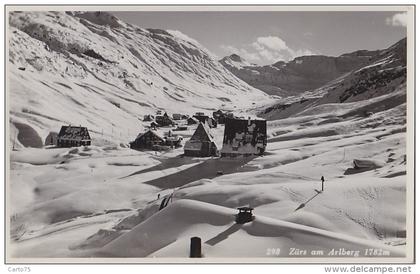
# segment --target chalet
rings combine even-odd
[[[154,146],[164,145],[165,141],[163,137],[154,130],[149,130],[144,133],[139,134],[136,139],[132,142],[130,144],[130,148],[138,150],[153,149],[156,147]]]
[[[213,118],[218,122],[216,123],[223,124],[224,124],[224,112],[220,110],[216,110],[218,111],[213,112]]]
[[[172,114],[173,121],[174,120],[181,120],[182,119],[182,115],[178,113],[176,113]]]
[[[91,139],[87,128],[86,127],[76,126],[62,126],[59,133],[57,137],[57,146],[60,147],[66,147],[83,146],[87,146],[91,145]]]
[[[195,118],[193,117],[189,117],[187,120],[187,124],[190,125],[197,124],[200,122]]]
[[[183,139],[182,136],[176,135],[173,134],[172,131],[169,131],[164,134],[164,143],[165,145],[170,147],[173,148],[181,147],[182,145],[181,143]]]
[[[200,122],[196,130],[190,139],[185,143],[184,150],[184,154],[187,156],[197,157],[201,157],[218,156],[218,149],[210,132],[208,126]]]
[[[166,112],[165,111],[164,115],[158,116],[156,116],[155,120],[158,125],[159,123],[159,126],[170,126],[175,125],[175,122],[170,118]]]
[[[150,124],[149,128],[151,129],[155,129],[155,131],[158,126],[159,128],[159,123],[158,125],[155,121],[152,121]]]
[[[214,118],[210,117],[207,119],[207,122],[210,128],[217,128],[217,122]]]
[[[198,112],[194,115],[192,116],[197,119],[199,122],[203,123],[207,122],[205,121],[210,117],[206,115],[202,112]]]
[[[148,115],[144,115],[143,121],[148,122],[153,121],[154,120],[154,116],[149,114]]]
[[[229,118],[234,118],[234,117],[233,113],[229,112],[225,112],[221,110],[219,110],[214,112],[213,113],[213,117],[216,121],[216,122],[220,124],[224,124],[226,119]]]
[[[254,155],[260,155],[264,153],[267,143],[266,120],[258,119],[251,120],[250,118],[246,119],[230,118],[225,119],[225,126],[223,144],[221,152],[221,156]]]
[[[197,119],[198,121],[202,123],[207,123],[211,129],[217,127],[217,121],[213,118],[208,116],[201,112],[197,112],[193,117]]]

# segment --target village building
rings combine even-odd
[[[144,115],[143,121],[147,122],[152,121],[154,120],[154,116],[149,114],[148,115]]]
[[[193,117],[197,119],[198,121],[202,123],[206,123],[208,124],[210,128],[216,128],[217,126],[217,121],[213,118],[208,116],[201,112],[197,112]]]
[[[159,127],[159,124],[158,124],[154,121],[153,120],[150,124],[149,128],[151,129],[155,129],[156,131],[157,127]]]
[[[267,133],[266,120],[258,119],[251,120],[250,118],[246,119],[230,118],[226,118],[225,123],[223,146],[221,152],[221,156],[255,155],[261,155],[264,153],[267,143]]]
[[[130,148],[133,149],[139,150],[156,149],[156,147],[154,146],[164,145],[165,140],[164,139],[157,131],[153,130],[149,130],[145,132],[138,135],[136,139],[132,142],[130,144]]]
[[[223,124],[224,124],[224,112],[220,110],[216,110],[218,111],[213,112],[213,118],[218,122],[216,123]]]
[[[156,116],[155,120],[158,125],[159,123],[159,126],[170,126],[175,125],[175,122],[170,118],[166,112],[165,111],[164,115],[158,116]]]
[[[176,113],[172,114],[173,121],[174,120],[181,120],[182,119],[182,115],[178,113]]]
[[[181,142],[182,142],[183,139],[182,136],[173,134],[171,130],[170,130],[164,134],[164,144],[172,148],[177,148],[182,146]]]
[[[45,141],[44,145],[47,146],[52,145],[56,146],[57,145],[58,133],[56,132],[50,132],[46,138]]]
[[[219,125],[220,124],[224,124],[226,119],[229,118],[234,118],[234,117],[233,113],[229,112],[225,112],[221,110],[216,110],[218,111],[213,112],[213,117]]]
[[[59,133],[57,137],[57,146],[60,147],[66,147],[83,146],[87,146],[91,145],[91,139],[87,128],[86,127],[76,126],[62,126]]]
[[[217,122],[214,118],[210,117],[207,119],[207,122],[210,128],[217,128],[217,124],[218,124]]]
[[[200,122],[196,130],[190,139],[185,143],[184,150],[184,154],[187,156],[197,157],[201,157],[218,156],[218,149],[215,143],[212,135],[208,126]]]
[[[192,116],[197,119],[199,122],[204,123],[206,122],[209,117],[209,116],[206,115],[202,112],[198,112]]]
[[[134,141],[130,143],[130,148],[138,150],[168,150],[166,149],[181,147],[183,138],[181,136],[173,134],[172,131],[166,132],[162,135],[162,134],[155,130],[150,129],[145,132],[138,135]]]
[[[198,124],[199,122],[196,118],[192,117],[189,117],[187,120],[187,124],[190,125]]]

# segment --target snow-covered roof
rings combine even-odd
[[[146,134],[150,132],[152,134],[163,140],[164,137],[158,132],[155,130],[149,129],[148,131],[141,133],[136,137],[136,139],[140,138]]]
[[[187,120],[192,120],[198,123],[198,119],[197,119],[194,117],[190,117],[186,120],[189,121]]]
[[[210,129],[207,124],[200,122],[196,130],[192,136],[190,140],[205,141],[215,142],[214,141],[214,136],[211,134]]]

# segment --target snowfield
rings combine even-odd
[[[125,23],[107,13],[55,12],[16,12],[10,14],[9,43],[9,162],[7,194],[10,235],[7,261],[28,261],[41,258],[57,262],[69,259],[106,258],[111,262],[120,258],[172,259],[189,257],[190,237],[201,237],[203,260],[238,258],[283,259],[301,258],[308,259],[377,257],[379,261],[404,258],[408,254],[407,215],[407,138],[407,105],[406,76],[401,69],[402,59],[387,59],[342,76],[321,88],[298,95],[277,100],[241,81],[227,70],[198,42],[175,30],[168,31],[139,28]],[[197,158],[184,156],[182,147],[167,151],[137,151],[128,148],[128,144],[151,124],[142,120],[144,114],[155,115],[157,110],[191,115],[200,110],[209,114],[219,108],[228,109],[243,117],[261,116],[267,119],[268,144],[264,156],[215,157]],[[47,135],[69,124],[87,126],[93,141],[89,147],[59,148],[43,145]],[[253,206],[255,219],[247,224],[235,224],[236,207]],[[222,149],[224,126],[220,125],[212,130],[217,148]],[[184,145],[198,126],[189,124],[187,131],[172,131],[183,136]],[[322,175],[325,179],[325,190],[320,192]],[[162,133],[175,128],[163,126]],[[395,65],[391,72],[379,72]],[[381,59],[392,53],[384,50]],[[394,49],[403,49],[402,43]]]
[[[11,175],[12,257],[34,257],[188,257],[189,237],[200,236],[203,242],[203,253],[206,258],[237,257],[267,257],[267,248],[280,248],[279,257],[295,256],[288,254],[291,249],[323,250],[325,257],[334,247],[357,251],[360,257],[366,256],[364,252],[369,248],[386,250],[384,257],[400,257],[405,255],[406,196],[405,105],[393,109],[392,124],[387,110],[365,118],[351,117],[317,126],[332,114],[330,110],[313,116],[296,117],[268,122],[270,137],[267,152],[261,157],[217,158],[196,158],[184,157],[182,148],[167,152],[140,152],[117,146],[96,146],[65,149],[21,149],[11,152],[12,171]],[[255,222],[235,226],[236,206],[254,206]],[[354,169],[354,160],[364,160],[377,164],[370,168]],[[314,191],[321,189],[320,176],[326,177],[325,191],[321,193]],[[220,147],[223,126],[214,130]],[[159,212],[159,204],[170,195],[168,206]],[[184,142],[193,134],[194,125],[185,135]],[[336,110],[342,113],[345,107]],[[294,138],[285,138],[292,133]]]

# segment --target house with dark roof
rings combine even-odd
[[[196,118],[199,122],[203,123],[207,123],[210,128],[216,128],[217,126],[217,121],[213,118],[208,116],[201,112],[198,112],[192,117]]]
[[[190,125],[197,124],[200,122],[195,118],[193,117],[189,117],[187,120],[187,124]]]
[[[153,120],[150,124],[149,128],[151,129],[155,129],[155,131],[158,126],[159,128],[159,125],[154,121]]]
[[[175,125],[175,122],[171,119],[165,111],[164,115],[156,116],[155,119],[156,123],[163,127],[164,126],[170,126]]]
[[[223,146],[221,150],[221,156],[255,155],[261,155],[264,153],[267,143],[267,131],[266,120],[258,119],[250,120],[252,119],[227,118],[225,121],[224,137],[223,142]]]
[[[130,143],[130,148],[132,149],[141,150],[150,149],[154,149],[155,146],[159,146],[164,145],[165,140],[164,139],[156,130],[149,130],[145,132],[138,135],[134,141]]]
[[[213,117],[219,125],[220,124],[224,124],[226,119],[229,118],[234,118],[234,117],[233,113],[225,111],[220,110],[216,110],[218,111],[213,112]]]
[[[170,129],[168,132],[164,133],[164,141],[165,145],[170,147],[173,148],[177,148],[182,146],[181,141],[182,143],[183,138],[182,136],[174,134]]]
[[[172,116],[173,120],[181,120],[182,118],[182,114],[177,113],[173,113]]]
[[[218,149],[214,141],[213,135],[211,133],[209,127],[205,124],[200,122],[196,130],[189,140],[185,143],[184,150],[184,155],[187,156],[197,157],[201,157],[218,156]]]
[[[88,129],[86,127],[76,126],[62,126],[60,131],[57,137],[57,146],[60,147],[66,147],[83,146],[87,146],[91,145],[91,137],[90,137]]]
[[[143,121],[148,122],[153,121],[154,120],[154,116],[150,114],[146,114],[148,115],[144,115]]]
[[[203,123],[207,122],[205,121],[210,117],[206,115],[202,112],[198,112],[192,116],[200,122]]]

